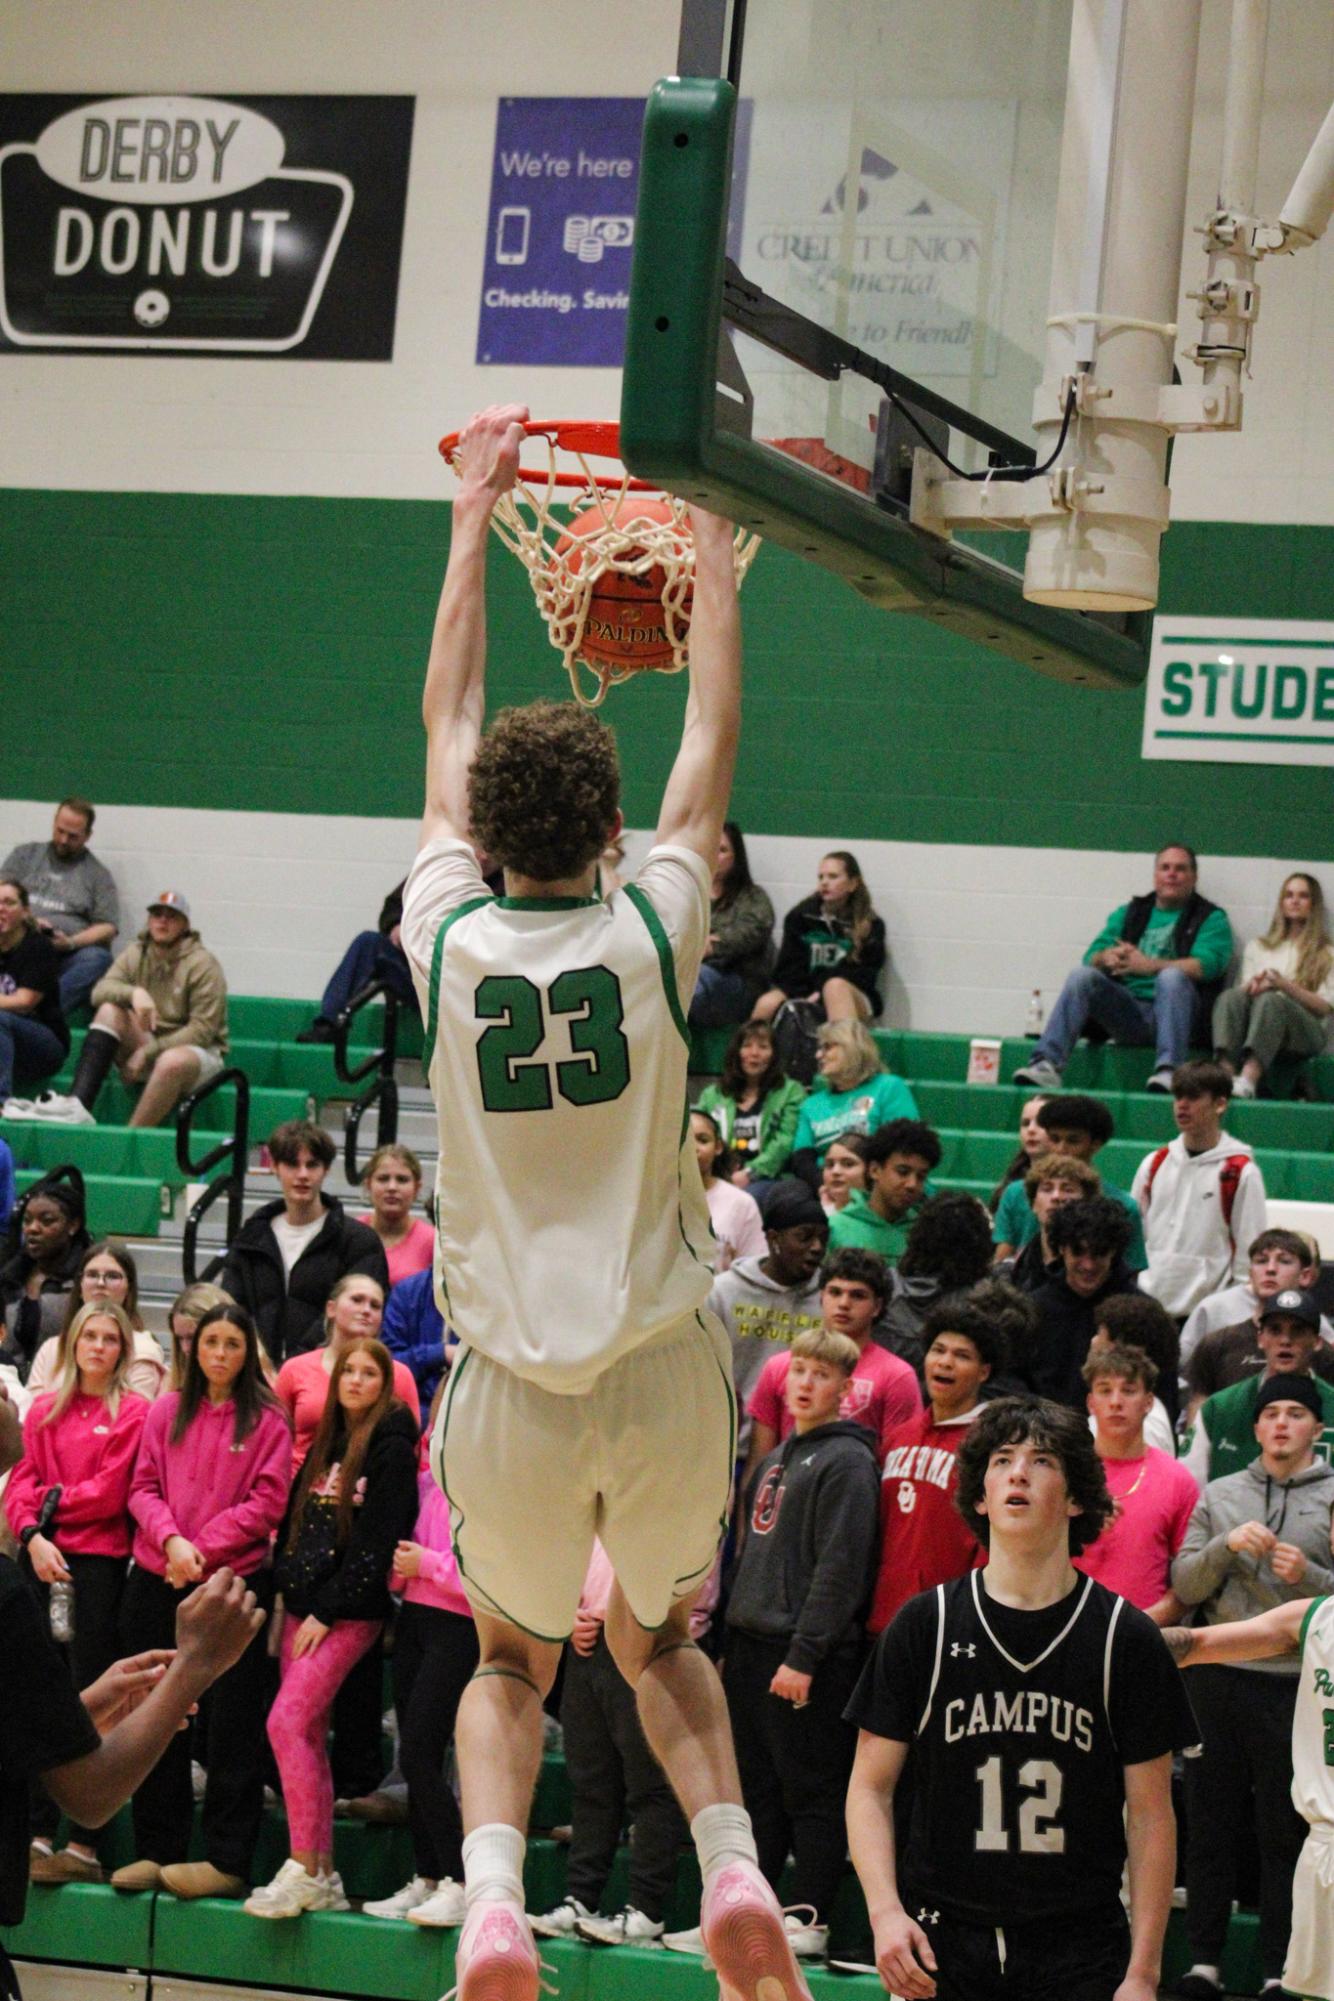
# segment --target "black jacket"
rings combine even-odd
[[[747,1493],[748,1525],[726,1613],[726,1625],[761,1639],[786,1641],[785,1663],[799,1673],[813,1673],[829,1654],[860,1643],[876,1570],[880,1488],[875,1439],[851,1420],[837,1420],[801,1435],[794,1433],[759,1463]]]
[[[339,1278],[352,1272],[368,1274],[388,1292],[388,1269],[383,1246],[372,1228],[347,1216],[338,1199],[324,1195],[326,1211],[324,1226],[303,1250],[289,1276],[285,1274],[282,1255],[270,1224],[285,1211],[281,1198],[256,1212],[244,1225],[227,1252],[216,1282],[254,1315],[267,1351],[275,1364],[322,1344],[324,1336],[323,1313],[331,1290]]]
[[[870,998],[874,1014],[881,1010],[879,979],[887,957],[885,925],[879,916],[872,915],[869,933],[855,957],[851,950],[851,926],[840,919],[825,917],[818,893],[793,907],[785,916],[772,982],[790,997],[802,997],[820,988],[825,979],[835,976],[846,979]]]
[[[364,1463],[364,1499],[354,1512],[349,1538],[340,1550],[336,1540],[336,1500],[312,1496],[305,1503],[295,1546],[287,1549],[296,1488],[279,1534],[274,1584],[283,1597],[285,1611],[299,1618],[312,1614],[329,1626],[339,1619],[381,1619],[390,1611],[389,1575],[396,1544],[412,1534],[418,1503],[418,1432],[409,1410],[395,1402],[375,1430]]]
[[[39,1294],[31,1299],[25,1290],[34,1262],[25,1250],[18,1249],[0,1269],[0,1363],[15,1365],[24,1382],[37,1350],[46,1339],[62,1330],[80,1262],[91,1241],[87,1231],[79,1231],[72,1239],[58,1266],[43,1280]]]
[[[1086,1408],[1086,1388],[1081,1373],[1098,1320],[1099,1307],[1110,1297],[1138,1291],[1137,1278],[1122,1259],[1115,1262],[1104,1285],[1092,1297],[1083,1297],[1068,1287],[1063,1270],[1031,1295],[1039,1317],[1039,1331],[1029,1374],[1035,1392],[1083,1413]]]

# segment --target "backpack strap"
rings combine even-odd
[[[1220,1170],[1219,1185],[1221,1213],[1234,1251],[1236,1247],[1232,1227],[1232,1216],[1241,1177],[1250,1162],[1250,1155],[1234,1154],[1226,1158]]]
[[[1168,1155],[1169,1147],[1165,1145],[1156,1150],[1150,1158],[1147,1177],[1144,1190],[1144,1198],[1146,1205],[1150,1199],[1154,1182]]]

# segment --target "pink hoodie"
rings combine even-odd
[[[171,1433],[180,1403],[180,1392],[169,1392],[152,1406],[145,1425],[128,1504],[136,1525],[133,1561],[159,1577],[165,1574],[164,1546],[173,1534],[190,1540],[205,1559],[205,1577],[226,1564],[243,1576],[255,1572],[267,1559],[272,1535],[282,1521],[291,1482],[292,1431],[283,1410],[264,1408],[254,1429],[239,1447],[234,1444],[235,1408],[230,1399],[217,1405],[203,1398],[183,1439],[172,1444]]]
[[[452,1546],[448,1502],[429,1470],[423,1465],[418,1476],[419,1512],[411,1540],[419,1544],[423,1551],[420,1574],[405,1583],[395,1575],[392,1581],[394,1590],[401,1590],[404,1602],[421,1604],[471,1618],[472,1610],[462,1587]]]
[[[36,1522],[46,1490],[57,1485],[63,1487],[52,1536],[62,1553],[123,1558],[129,1556],[132,1525],[127,1507],[137,1447],[151,1405],[132,1393],[122,1393],[115,1418],[109,1416],[105,1400],[76,1392],[59,1417],[49,1424],[42,1422],[57,1400],[54,1392],[37,1397],[23,1425],[24,1455],[12,1471],[5,1499],[5,1512],[15,1535]]]

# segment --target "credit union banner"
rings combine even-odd
[[[124,95],[105,98],[0,94],[0,352],[87,351],[366,360],[391,360],[414,103],[411,97]]]
[[[1147,685],[1142,753],[1146,759],[1308,765],[1334,764],[1334,624],[1326,622],[1218,619],[1156,616]]]

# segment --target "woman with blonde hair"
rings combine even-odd
[[[823,1024],[817,1035],[817,1078],[801,1109],[794,1137],[791,1170],[818,1189],[825,1154],[833,1140],[846,1133],[870,1133],[893,1119],[920,1117],[908,1083],[884,1069],[877,1044],[863,1022],[847,1020]]]
[[[33,1361],[26,1387],[35,1395],[53,1387],[59,1381],[66,1359],[71,1325],[82,1307],[91,1303],[112,1303],[122,1307],[133,1329],[133,1354],[128,1366],[126,1387],[151,1402],[160,1394],[166,1384],[167,1368],[160,1343],[144,1326],[138,1310],[138,1269],[132,1254],[123,1246],[104,1239],[87,1248],[76,1271],[63,1328],[43,1343]]]
[[[1334,954],[1320,885],[1312,875],[1295,871],[1283,883],[1269,930],[1245,945],[1239,982],[1219,996],[1213,1013],[1213,1038],[1218,1059],[1234,1072],[1233,1098],[1253,1099],[1264,1076],[1280,1052],[1307,1058],[1323,1052],[1334,1004]]]
[[[339,1353],[353,1340],[379,1339],[386,1297],[378,1281],[362,1273],[349,1273],[340,1278],[331,1289],[325,1309],[325,1338],[321,1347],[288,1358],[279,1370],[274,1387],[278,1397],[289,1413],[293,1427],[293,1474],[300,1471],[324,1414]],[[395,1396],[408,1408],[415,1421],[420,1423],[420,1398],[412,1372],[396,1359],[392,1365]]]
[[[417,1155],[407,1147],[397,1143],[381,1145],[371,1154],[363,1174],[363,1183],[373,1208],[355,1219],[370,1226],[381,1240],[386,1256],[390,1287],[433,1263],[434,1231],[426,1217],[413,1218],[412,1212],[422,1192],[423,1170]]]
[[[333,1862],[333,1778],[326,1744],[337,1691],[378,1638],[390,1606],[388,1580],[396,1548],[412,1531],[417,1509],[417,1423],[395,1394],[392,1359],[378,1339],[357,1337],[342,1347],[332,1368],[327,1401],[279,1536],[275,1581],[283,1603],[280,1638],[281,1687],[268,1717],[268,1733],[278,1767],[288,1819],[290,1854],[273,1881],[247,1899],[245,1909],[255,1916],[277,1921],[312,1910],[349,1908]]]
[[[65,1646],[75,1688],[86,1687],[109,1667],[118,1654],[117,1622],[132,1538],[129,1490],[143,1427],[150,1405],[125,1387],[135,1331],[123,1307],[110,1301],[81,1306],[71,1326],[65,1360],[56,1387],[36,1398],[24,1423],[24,1457],[12,1472],[5,1498],[5,1513],[22,1550],[22,1566],[44,1610],[56,1613],[55,1636],[59,1637],[62,1616],[73,1625]],[[53,1852],[57,1808],[43,1796],[34,1806],[30,1877],[40,1883],[102,1882],[93,1830],[71,1825],[67,1848]]]

